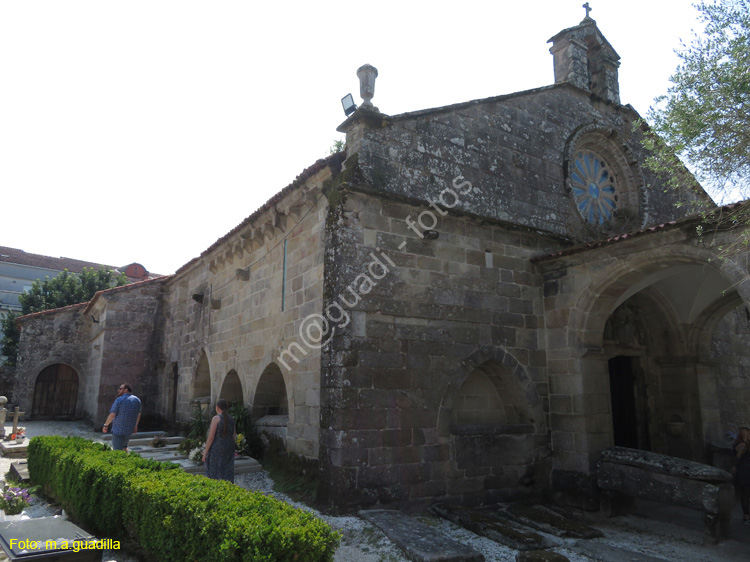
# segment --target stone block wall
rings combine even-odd
[[[724,316],[715,329],[712,344],[712,357],[716,362],[713,367],[718,371],[718,398],[722,433],[737,432],[740,426],[750,426],[750,313],[745,305],[741,305]]]
[[[22,317],[18,367],[16,373],[16,388],[24,390],[19,404],[31,414],[36,378],[44,368],[56,364],[63,364],[73,368],[78,376],[78,394],[76,404],[76,415],[92,423],[103,422],[116,395],[115,389],[123,382],[129,382],[142,400],[144,414],[156,414],[155,360],[153,354],[153,343],[158,334],[154,329],[161,295],[162,278],[116,288],[101,292],[91,302]]]
[[[471,501],[505,498],[528,492],[533,487],[535,471],[548,455],[547,396],[540,279],[527,259],[557,243],[536,235],[481,222],[465,216],[436,214],[438,239],[422,239],[405,222],[430,208],[351,190],[341,192],[342,205],[332,211],[336,228],[329,228],[326,255],[325,309],[340,318],[330,346],[324,349],[321,424],[322,499],[342,506],[379,503],[425,504],[439,497]],[[456,419],[453,409],[465,411],[473,383],[468,377],[477,372],[496,392],[493,404],[503,406],[497,417],[475,424],[480,419]],[[467,461],[489,445],[495,453],[487,463]]]
[[[157,365],[154,348],[160,334],[156,328],[161,310],[161,298],[164,278],[126,286],[104,292],[89,310],[88,314],[99,321],[90,323],[90,330],[87,335],[91,344],[87,363],[90,381],[87,392],[86,411],[91,413],[94,422],[103,422],[117,394],[116,390],[124,381],[132,385],[134,394],[138,396],[142,404],[142,416],[153,416],[158,414],[158,404]]]
[[[626,194],[620,194],[620,206],[637,213],[636,219],[615,226],[616,234],[678,218],[684,211],[676,208],[677,194],[663,192],[659,178],[635,164],[644,158],[641,131],[633,131],[633,124],[640,116],[630,108],[595,100],[587,92],[565,84],[520,93],[391,117],[384,116],[378,122],[363,122],[348,128],[347,144],[351,154],[356,153],[368,184],[385,192],[427,201],[438,201],[442,190],[459,176],[473,183],[473,192],[459,201],[456,208],[473,214],[574,238],[582,236],[583,222],[569,193],[565,170],[579,131],[594,126],[603,132],[594,145],[601,145],[599,151],[622,160],[622,177],[618,178],[620,184],[630,184],[635,199],[626,204]],[[690,199],[695,196],[687,191],[679,196]]]
[[[85,395],[89,377],[85,367],[88,355],[86,332],[91,321],[81,314],[85,304],[25,316],[20,322],[21,330],[14,386],[21,409],[31,415],[34,389],[37,376],[45,367],[57,363],[65,364],[75,369],[79,377],[79,382],[76,415],[89,417],[93,414],[86,409]]]
[[[268,369],[278,367],[282,374],[288,405],[287,447],[290,451],[303,456],[318,458],[320,389],[320,355],[318,342],[306,343],[301,334],[306,334],[304,320],[322,312],[324,230],[327,202],[319,188],[332,172],[326,167],[260,214],[245,222],[175,276],[168,286],[165,305],[162,388],[167,388],[176,363],[179,374],[177,420],[185,423],[192,413],[190,402],[196,397],[194,385],[201,365],[205,363],[212,406],[221,396],[227,374],[234,370],[239,378],[243,403],[252,408],[261,377]],[[199,303],[192,295],[202,295]]]

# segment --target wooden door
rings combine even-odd
[[[74,419],[76,411],[78,387],[78,376],[75,370],[67,365],[55,364],[47,367],[38,375],[35,384],[32,408],[32,416],[36,419]]]

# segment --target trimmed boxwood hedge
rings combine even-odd
[[[309,513],[257,492],[251,492],[224,481],[219,481],[185,473],[177,465],[152,461],[79,438],[47,436],[30,439],[28,467],[32,484],[41,486],[44,493],[58,502],[89,531],[100,537],[133,541],[141,545],[153,559],[167,562],[204,561],[268,561],[323,562],[332,560],[341,536],[326,523]]]

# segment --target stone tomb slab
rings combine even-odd
[[[235,458],[235,464],[234,471],[235,475],[262,471],[262,467],[258,461],[249,457]],[[193,474],[202,474],[205,470],[204,464],[188,459],[179,459],[172,461],[167,461],[180,465],[185,472]]]
[[[163,438],[167,437],[167,431],[151,431],[147,432],[139,432],[131,435],[131,440],[138,439],[149,439],[153,440],[153,438],[158,436]],[[111,441],[112,437],[111,433],[101,435],[102,440],[107,441]]]
[[[572,546],[567,547],[571,550],[594,560],[602,560],[608,562],[669,562],[666,559],[645,554],[595,541],[578,541]]]
[[[503,516],[501,512],[494,508],[469,508],[461,506],[448,504],[437,504],[431,507],[431,511],[444,518],[479,535],[484,536],[498,543],[520,551],[539,550],[553,547],[558,545],[529,527],[517,523]]]
[[[21,444],[14,441],[0,441],[0,451],[3,456],[10,458],[22,458],[27,456],[28,439],[24,439]]]
[[[590,539],[604,536],[601,531],[569,517],[564,516],[542,505],[520,504],[505,504],[498,507],[498,512],[503,516],[520,524],[554,536],[569,538]]]
[[[28,469],[28,461],[25,459],[17,461],[13,462],[12,461],[10,470],[11,474],[18,478],[21,482],[29,482],[30,479]]]
[[[462,544],[443,535],[432,528],[396,510],[367,510],[359,512],[359,516],[380,529],[395,543],[403,550],[407,558],[415,562],[484,562],[484,556],[469,546]]]
[[[132,437],[129,441],[129,448],[132,446],[142,446],[151,447],[155,437]],[[173,437],[160,436],[162,442],[166,444],[166,446],[173,445],[175,446],[184,441],[186,439],[183,437]]]
[[[103,548],[79,548],[78,551],[71,547],[74,543],[87,545],[91,544],[96,545],[97,539],[79,527],[68,521],[57,517],[45,517],[41,518],[30,519],[0,523],[0,544],[11,561],[36,561],[101,562],[103,555]],[[32,541],[33,547],[28,549],[28,541]],[[101,546],[106,541],[98,541]]]

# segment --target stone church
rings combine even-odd
[[[550,488],[558,474],[591,476],[603,449],[616,444],[707,462],[711,443],[750,420],[750,290],[747,255],[718,258],[716,249],[739,234],[729,229],[696,229],[702,220],[686,215],[691,203],[709,200],[684,169],[684,190],[665,190],[665,180],[645,168],[642,140],[647,128],[633,108],[619,102],[618,55],[589,16],[551,38],[555,83],[532,90],[392,116],[380,112],[371,102],[377,70],[367,65],[358,70],[364,102],[338,129],[346,134],[346,150],[315,163],[258,210],[173,275],[100,292],[88,303],[22,317],[15,400],[35,417],[82,417],[95,423],[104,420],[118,384],[129,380],[148,414],[164,426],[188,422],[197,401],[238,400],[251,407],[256,424],[284,440],[288,452],[318,463],[320,500],[343,509],[376,504],[420,506],[445,498],[471,503],[510,499]]]

